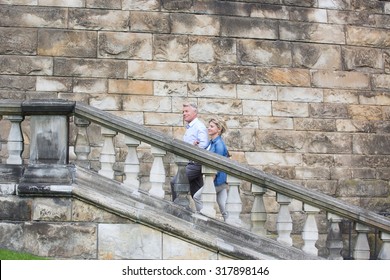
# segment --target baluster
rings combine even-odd
[[[151,153],[153,154],[154,158],[154,159],[150,173],[151,190],[150,188],[149,193],[150,194],[160,198],[164,198],[165,193],[163,189],[163,186],[165,182],[166,177],[163,162],[163,157],[166,153],[167,152],[163,150],[155,147],[151,147]]]
[[[252,184],[251,189],[252,192],[254,196],[254,200],[251,212],[251,218],[252,226],[251,231],[259,235],[266,235],[267,231],[266,232],[265,224],[267,219],[267,215],[264,202],[264,194],[266,193],[267,189],[263,187],[256,185]]]
[[[369,227],[358,223],[355,225],[355,229],[358,233],[354,249],[353,256],[355,260],[368,260],[370,257],[370,249],[367,234],[369,231]]]
[[[390,235],[389,233],[381,232],[380,235],[380,237],[383,242],[381,249],[378,255],[378,259],[383,260],[390,260]]]
[[[331,213],[327,213],[327,217],[330,223],[330,226],[328,232],[326,244],[329,254],[328,259],[333,260],[342,260],[343,258],[341,254],[343,247],[342,233],[340,227],[340,223],[342,220],[342,218],[336,215]]]
[[[315,214],[319,213],[320,209],[317,208],[307,204],[304,204],[304,210],[307,214],[306,222],[305,223],[303,228],[302,237],[303,241],[304,239],[304,244],[302,248],[303,251],[310,254],[317,255],[318,255],[318,250],[315,245],[319,237],[317,224],[315,218]]]
[[[124,163],[124,167],[125,179],[123,183],[126,187],[127,186],[136,191],[138,191],[140,185],[139,178],[138,179],[140,168],[139,159],[137,153],[137,148],[140,144],[140,141],[128,136],[125,136],[125,143],[127,147],[128,152]]]
[[[174,186],[173,188],[176,195],[174,202],[175,203],[184,207],[188,209],[190,209],[190,202],[188,198],[188,194],[190,190],[190,188],[188,178],[186,174],[186,167],[188,163],[188,160],[179,156],[175,156],[175,161],[178,167],[177,174],[175,178],[175,181],[173,182]]]
[[[22,164],[22,155],[21,157],[23,150],[23,137],[21,129],[21,122],[24,118],[21,116],[14,115],[10,115],[8,116],[4,116],[4,120],[5,118],[11,122],[11,126],[8,138],[7,149],[8,147],[8,157],[6,161],[7,164]]]
[[[214,169],[210,168],[206,166],[202,166],[202,173],[203,173],[205,177],[203,189],[201,197],[203,205],[203,208],[199,212],[209,217],[214,218],[216,217],[216,212],[215,208],[216,200],[216,193],[214,183],[214,177],[217,171]]]
[[[100,158],[101,168],[98,173],[108,178],[113,179],[114,179],[114,175],[113,164],[114,164],[116,159],[115,156],[115,149],[113,141],[113,139],[117,134],[118,133],[114,131],[104,127],[101,128],[101,133],[104,138],[104,142],[101,153]]]
[[[232,176],[228,175],[227,178],[227,182],[229,186],[228,193],[228,195],[226,205],[226,211],[228,212],[228,216],[226,220],[227,223],[240,227],[242,224],[242,220],[241,222],[240,216],[242,209],[242,202],[240,197],[239,188],[241,184],[241,180]]]
[[[278,213],[276,225],[278,234],[277,241],[280,242],[284,243],[289,246],[292,246],[292,239],[290,235],[292,231],[292,219],[288,207],[291,202],[291,198],[288,197],[284,195],[278,193],[277,196],[277,202],[278,202],[280,206],[279,213]]]
[[[74,151],[76,155],[76,162],[81,166],[89,169],[90,167],[90,163],[88,159],[88,157],[90,153],[90,144],[87,132],[87,129],[90,124],[90,121],[89,121],[75,117],[75,125],[76,125],[78,129],[75,143],[75,147]]]

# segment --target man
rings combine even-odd
[[[197,105],[192,103],[184,103],[183,106],[183,120],[187,123],[186,127],[186,131],[183,137],[183,141],[188,143],[202,148],[206,148],[209,142],[208,138],[208,134],[206,126],[198,119],[198,114]],[[202,168],[200,164],[190,161],[186,168],[186,174],[188,178],[190,186],[190,192],[192,197],[203,185],[203,181]],[[176,198],[176,194],[174,190],[174,184],[176,180],[176,176],[171,180],[172,198],[173,202]]]

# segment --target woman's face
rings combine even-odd
[[[213,122],[211,122],[213,121],[209,122],[208,129],[208,134],[211,138],[212,139],[216,138],[220,133],[221,129],[219,129],[217,125]]]

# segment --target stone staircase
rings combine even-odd
[[[34,100],[24,101],[2,100],[0,104],[0,114],[3,118],[2,122],[10,122],[10,132],[7,141],[7,158],[2,158],[0,188],[2,210],[0,216],[0,247],[30,251],[36,254],[58,258],[111,259],[186,259],[342,259],[346,234],[340,228],[342,221],[349,220],[354,226],[353,259],[370,259],[372,249],[368,241],[375,231],[380,237],[380,250],[376,258],[390,259],[390,220],[373,212],[346,203],[335,198],[302,187],[243,164],[210,153],[146,128],[81,103],[61,100]],[[213,176],[218,169],[228,173],[230,189],[227,205],[231,218],[227,223],[220,221],[216,215],[203,215],[189,210],[188,189],[179,187],[180,204],[171,202],[164,191],[167,174],[164,173],[163,158],[168,153],[174,155],[178,173],[189,159],[199,162],[204,166],[204,177]],[[100,171],[91,170],[90,147],[86,129],[91,123],[101,126],[101,132],[105,140],[99,158]],[[153,160],[149,176],[150,189],[146,191],[141,188],[137,150],[141,142],[149,144]],[[276,200],[280,207],[276,219],[276,236],[270,235],[263,229],[268,217],[264,207],[263,196],[268,189],[276,193]],[[129,154],[124,163],[125,180],[116,180],[113,168],[116,158],[113,138],[120,134],[124,135]],[[250,216],[250,226],[246,228],[246,222],[242,220],[242,204],[239,191],[242,180],[251,183],[254,200]],[[303,227],[299,230],[301,243],[296,244],[291,235],[294,226],[289,207],[294,201],[300,201],[302,207]],[[21,159],[24,141],[21,131],[21,123],[28,116],[31,125],[30,146],[30,158],[26,160]],[[75,158],[71,158],[67,142],[59,139],[68,139],[70,131],[55,131],[69,126],[69,118],[74,118],[74,124],[78,131],[74,148]],[[317,220],[327,225],[326,242],[320,240]],[[204,206],[212,208],[216,205],[205,201]],[[318,248],[327,253],[320,256]],[[185,182],[176,182],[181,186],[186,186]],[[216,196],[211,192],[209,196]]]

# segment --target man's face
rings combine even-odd
[[[190,106],[183,106],[183,118],[185,122],[189,123],[197,117],[197,113],[196,109]]]

